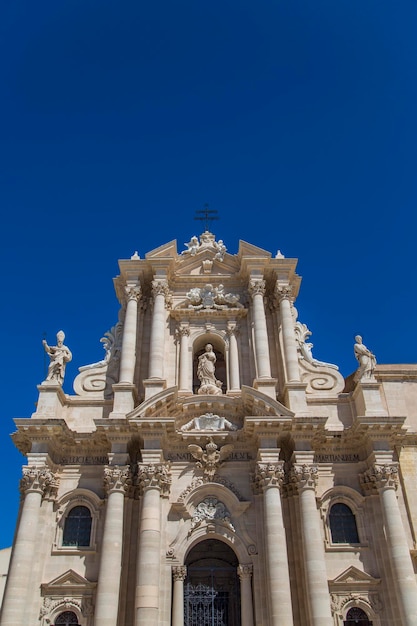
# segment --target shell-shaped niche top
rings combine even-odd
[[[194,256],[203,250],[212,249],[214,252],[214,260],[222,262],[224,259],[227,249],[222,239],[216,242],[215,235],[206,230],[199,238],[195,235],[191,237],[190,242],[184,244],[187,248],[180,254]]]

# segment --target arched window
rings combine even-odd
[[[343,503],[336,503],[330,508],[329,520],[332,542],[337,543],[349,544],[352,543],[357,544],[359,541],[355,516],[349,506]]]
[[[71,611],[65,611],[59,615],[55,622],[55,626],[79,626],[77,617],[75,613]]]
[[[65,520],[62,544],[63,546],[86,547],[90,546],[90,539],[92,520],[90,510],[84,506],[74,506],[69,512]]]
[[[357,607],[352,607],[348,612],[346,616],[346,620],[344,622],[344,626],[372,626],[372,622],[369,619],[366,613],[361,609]]]

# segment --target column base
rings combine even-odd
[[[36,412],[32,414],[32,417],[38,418],[42,417],[51,418],[60,418],[62,415],[62,408],[65,406],[66,396],[61,386],[53,381],[45,381],[40,385],[38,385],[39,395]]]
[[[276,400],[276,391],[277,379],[269,378],[256,378],[253,382],[253,387],[268,396]]]
[[[145,400],[146,400],[152,397],[166,389],[167,384],[165,379],[160,379],[154,378],[156,379],[147,379],[143,380],[145,391]]]
[[[109,419],[119,419],[124,417],[133,410],[138,400],[138,396],[136,388],[134,384],[121,382],[113,385],[112,387],[114,394],[113,410],[109,415]]]
[[[306,394],[307,384],[300,382],[286,382],[283,393],[284,399],[284,405],[296,414],[296,417],[304,417],[310,415],[310,411],[307,405]]]
[[[388,417],[387,411],[383,405],[381,395],[380,384],[376,381],[361,381],[357,383],[352,395],[355,403],[356,411],[357,415],[372,417]]]

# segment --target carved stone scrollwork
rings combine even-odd
[[[171,477],[169,464],[150,464],[146,465],[140,465],[138,472],[138,485],[141,493],[148,488],[156,487],[161,491],[161,495],[166,496],[168,495],[172,479]]]
[[[291,467],[289,474],[289,482],[297,486],[302,489],[306,488],[315,489],[318,479],[318,465],[296,464]]]
[[[152,294],[155,299],[158,296],[163,295],[165,300],[165,305],[168,306],[172,303],[172,295],[169,289],[168,281],[164,280],[153,280],[152,283]]]
[[[23,470],[23,475],[20,482],[20,491],[23,496],[29,492],[37,492],[41,494],[43,498],[50,499],[55,499],[59,485],[59,480],[56,474],[55,474],[50,470],[46,468],[24,467]]]
[[[183,581],[186,579],[187,575],[187,567],[185,566],[172,566],[172,572],[174,581]]]
[[[250,579],[252,578],[253,570],[253,566],[250,564],[239,564],[237,570],[238,575],[240,580],[246,579]]]
[[[124,289],[125,289],[125,293],[126,299],[127,301],[131,300],[135,300],[137,303],[140,299],[142,294],[142,291],[140,285],[126,285]]]
[[[213,496],[209,496],[197,505],[191,520],[191,531],[200,525],[204,521],[212,521],[216,520],[220,521],[227,526],[233,531],[236,531],[230,519],[230,514],[223,503]]]
[[[365,493],[371,493],[376,491],[379,489],[388,487],[389,488],[397,489],[399,481],[398,470],[398,464],[394,463],[392,464],[375,464],[363,473],[360,477],[361,486]]]
[[[261,295],[263,296],[265,295],[266,285],[265,281],[262,279],[251,279],[249,282],[248,291],[250,295],[252,298],[257,295]]]
[[[104,468],[104,487],[107,495],[114,491],[122,491],[127,494],[128,494],[132,486],[132,475],[129,467],[108,466]]]
[[[256,492],[261,492],[268,487],[281,487],[284,480],[284,462],[274,463],[267,463],[257,462],[254,479],[254,487]]]

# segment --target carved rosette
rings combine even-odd
[[[19,486],[22,497],[23,496],[30,492],[36,492],[41,494],[44,499],[55,499],[59,485],[59,480],[56,474],[46,468],[24,467],[23,470],[23,474]]]
[[[154,299],[159,296],[163,296],[165,300],[165,306],[167,307],[171,305],[172,301],[172,294],[169,289],[168,281],[164,280],[153,280],[152,283],[152,294]]]
[[[289,474],[289,483],[295,486],[299,489],[315,489],[318,481],[318,465],[296,464],[291,467]]]
[[[176,581],[184,581],[187,575],[187,567],[185,566],[172,566],[172,570],[173,580]]]
[[[125,291],[126,301],[134,300],[137,302],[141,299],[142,291],[140,285],[126,285],[125,287]]]
[[[261,279],[250,279],[248,287],[248,292],[253,299],[256,295],[260,295],[264,296],[265,295],[266,285],[265,280]]]
[[[128,495],[130,494],[132,487],[132,475],[129,467],[108,466],[104,468],[104,488],[107,496],[114,491],[121,491]]]
[[[240,580],[249,579],[253,578],[252,577],[253,571],[253,566],[250,564],[239,564],[237,568],[237,572]]]
[[[172,480],[170,472],[170,463],[165,464],[156,464],[140,465],[138,473],[138,484],[140,492],[141,493],[150,488],[158,488],[161,492],[161,496],[168,496],[171,483]]]
[[[396,462],[391,464],[375,464],[366,470],[360,477],[361,486],[365,494],[374,493],[383,488],[391,488],[397,490],[399,481],[398,470],[398,465]]]
[[[266,463],[258,462],[256,465],[254,480],[253,484],[255,492],[262,493],[266,488],[273,487],[281,488],[284,480],[284,461],[276,463]]]

